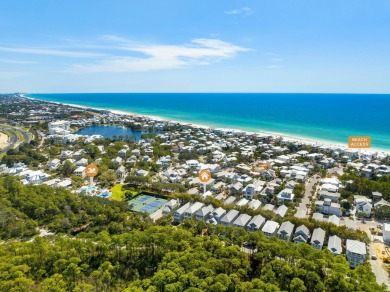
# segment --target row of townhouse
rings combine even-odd
[[[266,221],[261,215],[251,216],[247,214],[240,214],[239,211],[233,209],[228,212],[221,207],[215,208],[211,205],[205,205],[199,201],[194,203],[186,203],[174,212],[174,222],[179,223],[186,218],[198,221],[203,220],[210,224],[221,224],[225,226],[244,228],[250,232],[261,230],[267,238],[276,237],[281,240],[288,242],[292,241],[297,244],[310,242],[311,246],[319,250],[323,249],[327,232],[320,228],[315,228],[312,235],[309,230],[305,225],[301,225],[296,228],[294,233],[294,224],[289,221],[285,221],[280,225],[278,222],[270,220]],[[366,247],[365,243],[348,239],[346,247],[346,256],[351,267],[355,267],[363,263],[366,257]],[[334,235],[329,237],[327,247],[333,255],[339,255],[343,252],[341,239],[338,236]]]

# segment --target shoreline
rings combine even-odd
[[[175,120],[168,118],[157,116],[133,112],[114,109],[108,108],[102,108],[90,106],[60,102],[41,99],[37,98],[29,97],[24,94],[20,96],[29,99],[52,103],[57,104],[61,104],[77,108],[84,109],[91,109],[99,111],[108,111],[114,114],[123,115],[131,115],[140,116],[151,119],[157,121],[162,121],[182,124],[183,125],[190,125],[195,128],[215,129],[219,129],[223,131],[242,132],[251,135],[265,135],[277,137],[281,137],[286,140],[290,142],[299,142],[308,145],[312,145],[330,147],[339,147],[343,149],[349,149],[348,144],[330,140],[327,140],[310,137],[292,135],[288,133],[275,132],[269,131],[265,131],[259,128],[256,132],[244,129],[236,128],[228,128],[210,124],[208,125],[195,122],[180,120]],[[390,149],[385,149],[373,147],[368,149],[362,149],[365,150],[369,150],[390,155]],[[361,151],[361,149],[356,149],[357,151]]]

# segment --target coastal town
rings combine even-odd
[[[63,188],[81,196],[95,196],[107,200],[114,200],[128,203],[129,212],[144,212],[155,222],[166,220],[173,225],[186,224],[199,224],[204,230],[209,225],[240,228],[250,232],[260,231],[267,237],[300,244],[307,244],[318,250],[328,249],[333,255],[345,255],[351,269],[369,262],[378,282],[389,286],[387,269],[390,262],[390,224],[386,222],[390,217],[390,191],[389,187],[390,161],[389,153],[373,149],[353,149],[340,145],[296,139],[279,135],[209,127],[187,123],[171,121],[134,114],[129,114],[56,103],[27,98],[19,94],[2,96],[0,118],[1,122],[1,160],[0,171],[3,176],[14,176],[24,185],[45,185],[54,189]],[[87,172],[89,164],[98,167],[98,174],[90,179]],[[243,242],[241,249],[249,254],[255,252],[255,247]],[[199,173],[206,169],[210,175],[203,183]]]

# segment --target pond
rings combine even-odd
[[[121,136],[124,140],[128,137],[135,137],[135,141],[139,141],[141,139],[141,135],[151,133],[149,132],[132,131],[131,129],[121,126],[89,126],[78,131],[76,134],[83,135],[101,135],[105,138],[109,138],[112,139],[115,137],[119,139]]]

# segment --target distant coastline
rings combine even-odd
[[[345,148],[347,147],[347,136],[345,136],[345,143],[338,141],[305,135],[298,135],[294,133],[283,132],[276,130],[272,130],[246,126],[234,125],[228,125],[224,123],[220,123],[216,122],[211,119],[199,121],[199,119],[191,119],[191,115],[180,117],[174,117],[174,118],[167,116],[162,111],[162,115],[146,113],[142,110],[122,108],[121,109],[110,107],[108,102],[106,105],[93,104],[95,103],[89,101],[87,105],[83,100],[79,101],[72,101],[72,102],[56,100],[57,98],[49,97],[57,94],[45,94],[44,99],[41,95],[29,94],[24,94],[23,97],[40,100],[47,102],[59,103],[81,108],[89,108],[99,110],[106,110],[116,114],[127,115],[142,115],[157,120],[171,121],[186,124],[190,124],[196,127],[221,129],[251,133],[263,134],[275,136],[281,136],[290,141],[298,141],[306,144],[310,144],[330,146],[339,146]],[[390,153],[390,139],[389,142],[389,148],[373,147],[371,149],[379,152]],[[389,140],[390,138],[390,132],[389,134]]]

